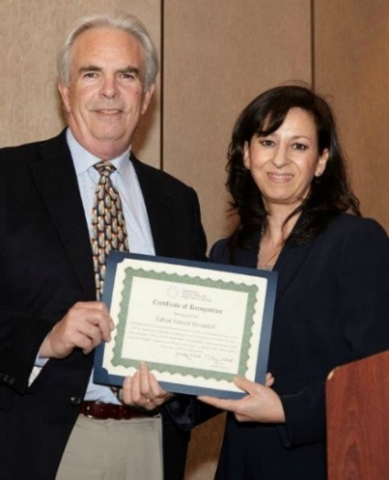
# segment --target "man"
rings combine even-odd
[[[123,406],[118,397],[108,387],[92,384],[93,349],[102,342],[109,341],[114,327],[106,307],[97,299],[99,283],[91,245],[94,240],[92,212],[95,207],[95,192],[101,179],[95,164],[111,165],[110,180],[121,201],[128,244],[131,252],[201,260],[205,259],[205,238],[200,219],[198,200],[194,191],[168,175],[141,163],[130,151],[132,137],[141,115],[145,113],[154,91],[158,62],[155,50],[145,29],[134,16],[93,16],[80,21],[68,36],[59,57],[59,89],[67,116],[68,128],[57,137],[46,141],[0,150],[0,252],[1,265],[0,288],[0,479],[62,480],[93,479],[162,480],[160,425],[162,420],[165,480],[182,479],[189,434],[178,427],[190,414],[190,400],[183,397],[172,397],[162,390],[143,365],[139,374],[146,383],[151,382],[153,398],[142,396],[138,380],[128,380],[124,400],[149,407],[141,410]]]

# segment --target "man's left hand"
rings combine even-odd
[[[173,394],[165,391],[160,385],[153,374],[149,370],[146,363],[142,362],[139,369],[135,373],[133,376],[126,377],[121,394],[123,404],[132,405],[149,410],[154,410],[173,396]]]

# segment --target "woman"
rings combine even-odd
[[[255,98],[242,112],[235,125],[229,149],[227,186],[239,217],[239,225],[231,236],[216,243],[211,250],[211,262],[274,270],[279,273],[268,369],[274,376],[274,384],[260,385],[239,377],[235,383],[248,394],[241,400],[226,400],[200,396],[202,401],[229,412],[216,480],[260,479],[265,480],[326,480],[325,405],[325,379],[334,367],[389,348],[389,245],[386,233],[374,220],[361,218],[357,200],[350,188],[331,110],[324,100],[307,88],[299,86],[281,86],[270,90]]]

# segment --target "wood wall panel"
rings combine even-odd
[[[48,138],[58,133],[63,127],[60,102],[56,89],[56,56],[64,36],[75,20],[86,14],[99,13],[115,10],[123,10],[139,16],[148,28],[159,52],[160,51],[161,21],[161,0],[68,0],[61,2],[49,0],[0,0],[0,43],[1,61],[0,84],[0,146],[13,145]],[[160,166],[160,133],[159,92],[157,92],[154,102],[142,121],[134,141],[134,150],[149,163]]]
[[[205,225],[210,245],[215,240],[228,233],[230,225],[227,216],[227,195],[224,189],[226,153],[233,125],[239,113],[252,98],[264,90],[290,80],[311,81],[310,2],[306,0],[247,0],[240,2],[233,0],[214,0],[178,1],[166,0],[164,8],[163,150],[163,164],[165,169],[194,186],[199,193]]]
[[[328,96],[336,112],[341,136],[347,156],[355,190],[360,199],[364,215],[377,218],[389,232],[389,191],[388,187],[389,171],[389,141],[388,128],[389,106],[389,3],[385,0],[373,0],[357,2],[353,0],[316,0],[314,4],[315,32],[314,72],[315,84],[318,91]]]
[[[251,99],[266,89],[288,81],[299,80],[311,83],[311,23],[310,0],[246,0],[238,2],[234,0],[184,0],[180,1],[166,0],[164,4],[163,54],[164,62],[163,89],[163,168],[193,186],[199,194],[205,228],[210,245],[217,239],[229,233],[233,221],[227,216],[228,198],[224,185],[226,178],[225,172],[226,154],[233,125],[239,113]],[[224,425],[224,415],[194,429],[188,460],[186,480],[209,480],[213,478]]]

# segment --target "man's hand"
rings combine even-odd
[[[139,369],[132,377],[130,376],[126,377],[121,394],[122,400],[124,404],[133,405],[149,410],[153,410],[163,404],[167,400],[171,398],[174,394],[167,392],[161,387],[153,374],[149,371],[146,363],[142,362]]]
[[[113,322],[104,303],[95,301],[89,302],[79,302],[74,305],[58,323],[56,323],[51,331],[43,342],[39,352],[39,357],[44,358],[65,358],[76,348],[80,348],[84,354],[88,354],[103,341],[108,342],[111,338],[111,332],[114,328]]]

